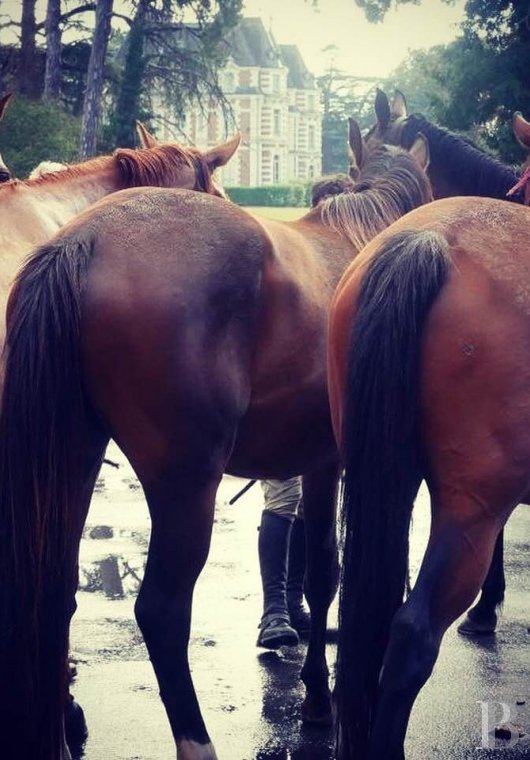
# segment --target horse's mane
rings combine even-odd
[[[442,127],[434,124],[421,114],[412,114],[403,122],[401,144],[404,148],[409,149],[420,131],[427,138],[431,157],[431,163],[443,166],[446,175],[456,177],[462,189],[462,194],[484,196],[505,199],[508,191],[514,186],[518,179],[518,175],[505,165],[476,146],[471,140],[455,134]]]
[[[320,203],[318,207],[323,222],[348,239],[359,251],[380,232],[403,215],[423,204],[433,200],[432,191],[428,178],[412,156],[403,150],[386,146],[378,146],[370,150],[364,164],[359,181],[354,184],[351,190],[328,198]]]
[[[125,187],[152,186],[174,186],[178,173],[185,165],[195,170],[201,190],[209,193],[213,192],[210,168],[199,150],[192,148],[184,148],[175,144],[166,144],[137,150],[124,148],[115,150],[111,156],[103,156],[70,166],[60,171],[51,172],[32,179],[22,180],[12,180],[0,186],[0,198],[2,192],[24,187],[29,188],[58,185],[72,179],[89,175],[96,172],[116,168]]]

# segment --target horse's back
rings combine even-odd
[[[448,484],[455,495],[473,483],[476,499],[482,499],[493,510],[502,503],[505,484],[510,479],[513,492],[527,490],[530,464],[530,276],[530,209],[503,201],[468,197],[440,200],[411,212],[379,235],[361,254],[355,266],[345,276],[337,292],[333,308],[331,341],[330,384],[336,431],[341,429],[341,412],[348,356],[348,333],[354,321],[364,274],[384,242],[399,232],[433,230],[446,239],[451,265],[447,281],[433,305],[424,331],[421,367],[422,420],[433,485],[442,490]],[[498,492],[491,488],[493,472],[498,472]]]

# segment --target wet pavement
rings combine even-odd
[[[303,728],[299,718],[303,691],[298,678],[305,651],[304,645],[276,653],[255,648],[261,600],[257,552],[257,526],[260,520],[261,490],[256,485],[233,507],[227,503],[245,482],[226,476],[220,487],[210,558],[196,586],[190,655],[193,677],[205,719],[220,760],[330,760],[333,756],[333,736],[329,730]],[[174,746],[147,653],[133,615],[134,600],[143,573],[149,532],[149,519],[141,488],[121,453],[113,445],[107,455],[121,464],[119,469],[104,466],[90,510],[81,549],[79,605],[72,626],[71,644],[79,672],[72,691],[83,706],[90,731],[84,754],[85,760],[175,760]],[[407,760],[447,759],[468,760],[530,758],[530,741],[522,739],[513,747],[492,738],[490,729],[508,716],[530,733],[530,572],[530,508],[519,507],[506,531],[507,598],[497,634],[476,642],[460,637],[453,626],[446,635],[435,673],[421,693],[412,716],[407,742]],[[418,569],[429,526],[428,496],[421,492],[414,514],[411,563],[413,572]],[[335,659],[335,644],[327,645],[330,670]],[[336,625],[336,610],[332,607],[331,626]]]

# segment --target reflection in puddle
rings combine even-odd
[[[305,647],[285,648],[279,651],[265,651],[257,656],[261,666],[262,688],[262,716],[268,728],[267,735],[261,740],[255,756],[256,760],[330,760],[333,756],[332,730],[327,728],[314,728],[306,727],[293,731],[293,726],[298,725],[301,703],[304,696],[304,688],[299,678],[299,674],[304,660]]]
[[[102,592],[108,599],[122,599],[130,595],[136,595],[140,587],[145,568],[146,560],[145,554],[135,562],[128,560],[123,556],[110,555],[106,557],[90,562],[85,562],[81,565],[79,573],[79,589],[88,592]]]

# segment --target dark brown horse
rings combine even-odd
[[[519,203],[524,202],[523,193],[518,187],[518,177],[511,169],[482,151],[465,139],[431,122],[422,115],[408,113],[405,96],[397,89],[391,102],[383,91],[377,90],[375,102],[376,122],[365,138],[369,145],[380,141],[405,147],[421,133],[425,136],[429,144],[430,155],[429,174],[435,198],[470,195],[512,200]],[[504,600],[506,583],[504,573],[503,550],[503,533],[501,532],[497,542],[490,570],[485,580],[481,595],[477,603],[469,612],[459,627],[461,633],[472,636],[493,633],[497,624],[497,610]],[[516,137],[524,148],[525,120],[517,115],[513,124]]]
[[[381,234],[364,250],[338,286],[330,317],[329,383],[334,427],[342,449],[346,471],[344,495],[344,561],[340,600],[340,621],[336,694],[338,713],[338,757],[342,760],[403,760],[405,731],[415,698],[432,671],[444,632],[475,598],[487,574],[498,535],[515,506],[530,499],[530,208],[495,200],[469,197],[440,200],[412,212]],[[409,523],[413,502],[421,480],[425,478],[431,495],[432,521],[430,538],[418,578],[406,603],[402,605],[407,571]]]
[[[416,140],[418,134],[422,134],[429,144],[430,160],[428,172],[435,198],[469,195],[502,199],[506,199],[507,193],[515,184],[518,178],[513,170],[475,146],[472,142],[435,124],[420,114],[408,114],[405,96],[398,90],[391,102],[382,90],[377,89],[375,104],[376,121],[365,137],[367,144],[382,142],[401,146],[406,149]],[[522,202],[521,195],[516,195],[512,200]]]
[[[113,436],[130,460],[144,488],[152,519],[152,534],[144,579],[135,612],[152,660],[177,747],[178,760],[212,760],[216,756],[202,718],[187,662],[193,587],[208,555],[216,489],[224,471],[251,478],[284,478],[303,473],[307,548],[307,594],[312,616],[311,637],[302,676],[308,690],[302,711],[306,721],[329,724],[332,719],[325,652],[326,617],[337,582],[335,504],[338,459],[330,421],[326,377],[327,310],[337,281],[360,248],[392,220],[433,197],[425,173],[413,157],[400,149],[382,147],[359,156],[362,190],[332,197],[295,223],[260,221],[223,200],[197,193],[156,189],[125,191],[87,210],[33,257],[20,274],[10,303],[7,363],[0,429],[0,730],[4,751],[34,760],[58,760],[63,757],[61,677],[74,601],[78,545],[94,483],[109,438]],[[421,140],[411,153],[425,153]]]

